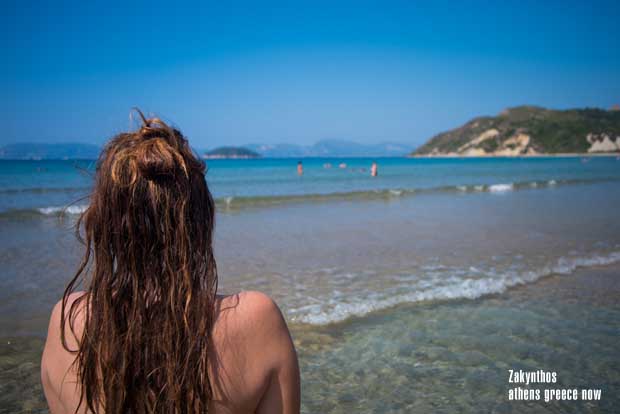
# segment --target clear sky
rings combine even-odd
[[[4,0],[0,26],[2,51],[0,121],[2,129],[0,144],[15,142],[104,142],[111,135],[129,127],[129,111],[134,105],[178,125],[197,148],[256,142],[309,144],[324,138],[340,138],[366,143],[393,141],[418,145],[434,134],[459,125],[475,116],[496,114],[506,107],[527,103],[555,108],[592,106],[607,108],[620,100],[620,1],[552,1],[424,2],[356,1],[266,2],[122,2],[58,1],[40,2]]]

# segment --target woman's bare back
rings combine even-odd
[[[300,408],[300,379],[296,353],[287,326],[277,305],[267,296],[259,292],[243,292],[239,294],[217,298],[214,323],[212,333],[213,347],[209,357],[209,366],[213,397],[209,407],[216,413],[298,413]],[[61,307],[59,302],[52,311],[47,339],[42,359],[42,382],[46,397],[52,413],[74,413],[80,401],[80,391],[74,366],[75,354],[68,351],[62,346],[60,331]],[[78,345],[76,338],[81,336],[83,326],[82,313],[78,311],[74,323],[75,335],[66,327],[67,343],[70,349],[77,349]],[[70,295],[68,308],[82,293]],[[85,412],[85,408],[81,406],[81,412]]]

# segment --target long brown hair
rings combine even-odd
[[[63,295],[61,327],[63,347],[76,354],[76,369],[81,390],[80,407],[83,403],[92,412],[119,413],[142,413],[153,412],[172,413],[207,412],[212,393],[207,365],[217,286],[217,273],[212,247],[214,220],[214,203],[205,180],[205,164],[196,156],[179,130],[170,127],[157,118],[146,119],[138,110],[143,125],[136,131],[118,134],[104,147],[97,163],[94,188],[89,205],[77,223],[77,236],[85,245],[86,251],[75,276],[68,285]],[[84,326],[77,351],[68,349],[65,334],[66,323],[75,333],[73,324],[77,311],[84,311]],[[86,293],[73,303],[65,317],[69,295],[84,284]]]

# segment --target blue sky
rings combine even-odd
[[[174,3],[153,1],[127,4],[108,2],[5,2],[0,24],[2,46],[0,121],[3,126],[0,144],[15,142],[88,142],[100,144],[112,135],[129,127],[129,109],[135,105],[180,127],[197,148],[256,142],[307,144],[331,137],[366,143],[393,141],[418,145],[436,133],[457,126],[475,116],[496,114],[509,105],[532,104],[556,108],[583,107],[608,107],[620,101],[620,2],[526,1],[515,2],[487,1],[377,2],[218,2]]]

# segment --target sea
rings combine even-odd
[[[274,298],[288,321],[299,356],[302,375],[302,413],[525,412],[545,413],[618,412],[620,397],[620,158],[604,157],[472,158],[303,158],[304,175],[297,175],[297,159],[208,160],[206,178],[217,205],[215,248],[221,293],[260,289]],[[1,160],[0,169],[0,412],[48,412],[39,381],[40,354],[46,336],[49,313],[76,269],[83,248],[75,238],[75,220],[88,204],[95,165],[94,160],[32,161]],[[600,400],[544,401],[545,388],[601,389]],[[516,384],[509,381],[510,370],[557,372],[557,384]],[[511,389],[541,389],[540,400],[511,400]],[[378,163],[378,177],[370,177],[371,162]]]

